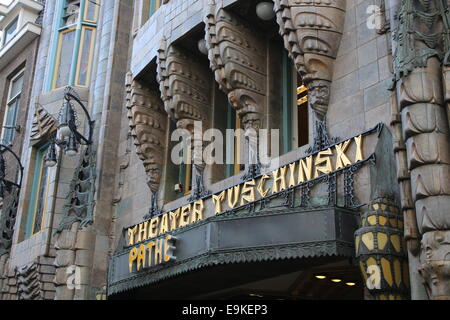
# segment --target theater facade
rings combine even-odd
[[[450,120],[450,17],[448,0],[379,0],[367,1],[333,0],[208,0],[64,1],[46,2],[41,42],[34,79],[35,83],[21,159],[25,171],[11,243],[0,260],[0,299],[119,299],[358,300],[450,300]]]

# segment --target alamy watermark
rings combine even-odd
[[[367,8],[366,13],[369,15],[367,21],[367,25],[368,29],[372,30],[377,29],[375,30],[379,30],[383,28],[384,20],[384,13],[381,7],[377,5],[369,5]]]
[[[227,129],[225,133],[218,129],[208,129],[204,131],[201,120],[194,123],[194,129],[192,133],[186,129],[178,129],[174,130],[171,136],[171,142],[178,142],[173,148],[171,154],[171,159],[174,165],[189,164],[199,165],[204,164],[208,165],[221,164],[255,164],[270,165],[270,159],[279,157],[280,153],[280,130],[278,129],[233,129]],[[186,157],[187,154],[191,154],[191,157]],[[237,145],[235,141],[241,141]],[[240,158],[235,156],[240,154]]]

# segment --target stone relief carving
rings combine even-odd
[[[2,208],[2,213],[0,219],[0,255],[7,253],[11,249],[12,241],[17,214],[17,210],[19,199],[19,194],[20,190],[14,188],[14,191],[7,196],[3,201]]]
[[[203,178],[205,164],[202,159],[200,152],[203,152],[202,132],[194,132],[194,122],[198,121],[202,123],[202,131],[207,130],[210,126],[209,122],[212,99],[211,94],[213,88],[211,83],[212,78],[207,67],[200,61],[196,59],[184,50],[174,45],[169,45],[163,38],[158,54],[158,81],[160,85],[161,97],[164,103],[165,109],[171,118],[177,122],[177,128],[184,129],[191,135],[188,138],[191,142],[192,153],[193,173],[194,180],[191,201],[208,195],[208,191],[205,188]]]
[[[221,89],[227,94],[231,106],[236,109],[237,113],[241,119],[246,133],[249,165],[244,180],[259,174],[259,162],[256,142],[264,113],[266,109],[267,74],[266,55],[266,44],[258,35],[257,31],[253,30],[239,17],[216,4],[215,1],[210,1],[207,14],[205,18],[205,31],[210,66]]]
[[[94,194],[95,196],[96,164],[96,153],[95,148],[91,145],[86,148],[81,155],[80,162],[74,173],[74,176],[70,184],[69,194],[67,194],[63,209],[63,217],[56,231],[60,233],[64,230],[71,229],[74,223],[79,222],[81,229],[86,227],[92,224],[94,219],[93,215],[94,211],[95,201]]]
[[[32,143],[38,142],[48,137],[51,133],[57,129],[56,121],[54,117],[49,114],[43,107],[43,106],[37,103],[35,107],[35,112],[31,132],[31,139]]]
[[[346,0],[316,0],[312,1],[306,0],[274,0],[277,19],[280,29],[280,33],[284,40],[284,44],[310,92],[310,105],[320,121],[324,120],[328,109],[331,83],[333,75],[334,62],[340,45],[345,20]]]
[[[147,183],[152,194],[150,213],[151,216],[158,214],[157,196],[160,186],[165,146],[164,146],[166,131],[166,123],[167,116],[164,111],[164,106],[160,99],[156,90],[151,90],[137,80],[132,80],[130,73],[127,77],[127,103],[129,124],[136,149],[136,153],[143,163],[147,177]]]
[[[401,114],[402,131],[407,161],[405,170],[409,170],[411,179],[411,200],[414,204],[417,231],[412,230],[422,237],[420,252],[420,260],[422,264],[420,271],[431,299],[450,299],[450,287],[447,282],[450,275],[450,248],[447,243],[450,232],[450,216],[447,211],[450,206],[450,156],[448,110],[445,101],[448,97],[447,77],[445,59],[450,51],[450,36],[448,2],[440,0],[403,0],[400,5],[398,18],[398,27],[394,38],[397,42],[397,49],[394,62],[399,107]]]

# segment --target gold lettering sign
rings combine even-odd
[[[148,268],[154,266],[176,260],[174,253],[176,248],[175,243],[177,239],[169,235],[163,239],[159,239],[151,242],[146,245],[142,244],[137,247],[131,248],[129,255],[129,270],[131,274],[134,270],[138,272],[142,269]]]
[[[275,170],[270,174],[265,174],[260,177],[225,190],[211,196],[211,207],[214,207],[214,215],[219,215],[236,208],[256,201],[289,189],[350,166],[364,160],[363,147],[366,133],[335,145],[328,149],[304,158]],[[127,231],[129,247],[137,245],[143,242],[164,236],[168,233],[201,221],[205,219],[205,200],[199,200],[130,228]],[[153,265],[166,261],[170,251],[162,241],[170,241],[168,240],[155,240],[149,243],[145,248],[139,247],[131,250],[129,259],[130,267],[134,263],[139,269],[144,265],[147,257],[147,265]]]

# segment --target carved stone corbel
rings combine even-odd
[[[296,67],[309,91],[310,99],[310,105],[320,122],[325,120],[330,99],[330,86],[332,81],[334,65],[342,37],[345,19],[346,5],[346,0],[273,0],[275,4],[274,8],[280,29],[280,33],[284,40],[285,46],[294,62]]]
[[[212,90],[211,77],[207,66],[184,50],[174,45],[168,45],[166,40],[163,38],[158,54],[158,80],[160,84],[161,97],[164,103],[165,109],[171,118],[177,122],[177,128],[187,130],[190,135],[192,152],[193,174],[194,179],[191,200],[195,200],[203,197],[209,194],[204,185],[203,176],[206,165],[203,160],[203,132],[210,127],[209,122],[212,102],[212,98],[211,94]]]
[[[448,212],[450,205],[450,147],[449,143],[450,133],[446,110],[447,106],[444,99],[447,95],[445,57],[450,48],[450,29],[448,23],[450,19],[447,2],[439,0],[422,1],[418,0],[402,0],[398,16],[399,23],[395,38],[398,42],[395,58],[395,71],[404,142],[407,155],[407,164],[411,177],[411,192],[415,207],[418,230],[422,237],[420,261],[422,265],[419,269],[430,299],[450,299],[450,286],[448,285],[450,276],[450,247],[449,243],[450,225],[450,216]],[[444,82],[442,75],[444,70]]]
[[[31,134],[31,142],[34,144],[40,141],[45,139],[53,132],[57,130],[56,119],[48,113],[40,104],[36,103],[34,117],[32,125]]]
[[[248,169],[244,179],[247,179],[259,174],[260,168],[258,153],[258,137],[261,126],[262,118],[265,112],[267,104],[266,100],[267,82],[266,44],[258,35],[257,31],[251,29],[242,19],[218,5],[214,1],[210,1],[207,14],[205,18],[205,34],[211,68],[220,87],[227,95],[231,105],[237,112],[242,121],[247,140],[248,158]]]
[[[130,128],[137,154],[139,158],[143,163],[147,177],[147,184],[152,194],[151,205],[149,217],[159,214],[160,211],[157,204],[157,196],[160,186],[162,172],[164,159],[164,144],[166,132],[166,123],[167,115],[164,111],[163,104],[160,99],[157,90],[152,90],[137,80],[133,80],[131,74],[127,74],[127,91],[127,104],[129,123]]]

